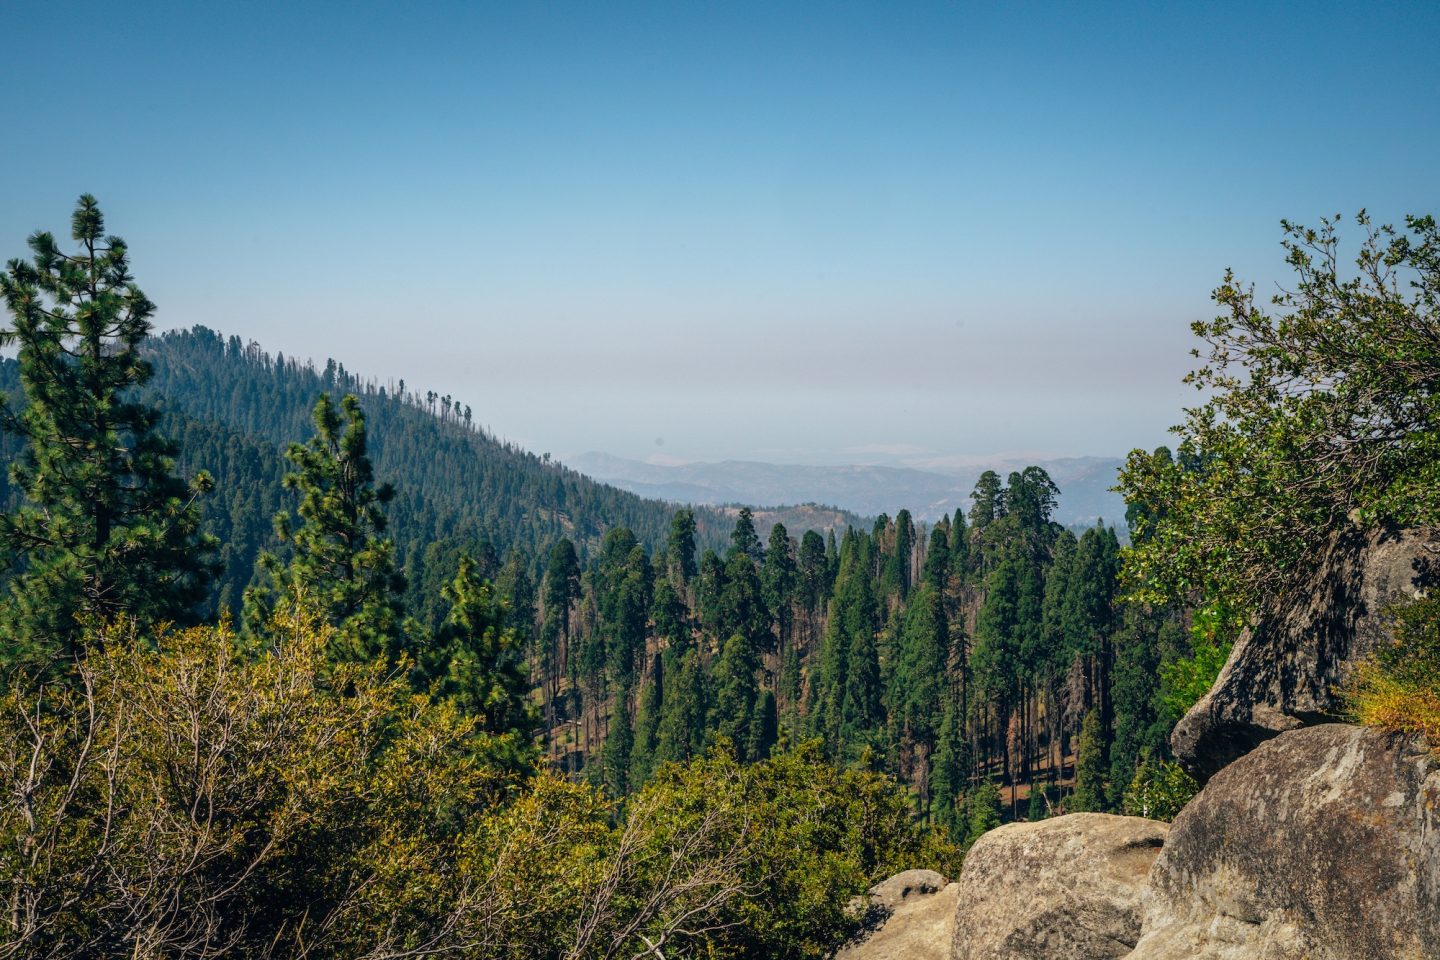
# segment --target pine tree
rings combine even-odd
[[[1001,794],[998,787],[992,782],[986,781],[970,794],[966,803],[967,828],[964,845],[967,850],[983,835],[1001,824],[1002,816]]]
[[[1058,534],[1052,547],[1051,562],[1046,578],[1044,595],[1042,603],[1042,628],[1050,661],[1057,664],[1067,664],[1074,652],[1067,645],[1067,608],[1070,578],[1077,544],[1076,538],[1070,531],[1064,530]]]
[[[946,701],[937,738],[931,774],[931,816],[934,822],[948,829],[952,837],[963,840],[965,831],[963,806],[959,802],[968,782],[971,765],[969,744],[965,737],[964,722],[957,699],[951,698]]]
[[[805,643],[813,644],[817,618],[829,591],[828,565],[826,557],[824,539],[815,531],[809,530],[802,536],[797,559],[797,593],[799,601],[805,612],[806,630]]]
[[[416,671],[419,683],[439,697],[453,701],[465,714],[478,718],[482,729],[493,734],[512,733],[527,744],[537,719],[529,702],[529,683],[522,641],[513,627],[506,626],[506,608],[493,586],[481,578],[474,560],[462,554],[455,576],[442,592],[451,609],[420,658]]]
[[[759,563],[763,557],[763,550],[754,523],[753,514],[749,507],[742,507],[739,511],[731,538],[731,546],[727,559],[741,553],[755,563]]]
[[[1049,521],[1050,515],[1058,501],[1059,490],[1045,470],[1037,466],[1028,466],[1023,471],[1011,473],[1007,479],[1007,488],[1004,499],[1006,513],[1016,517],[1021,529],[1033,531],[1043,528]]]
[[[853,727],[846,731],[846,719],[869,714],[879,685],[878,667],[850,662],[852,647],[858,644],[862,658],[875,652],[873,637],[878,619],[867,539],[851,530],[846,532],[839,551],[838,570],[830,603],[830,614],[819,652],[816,674],[810,686],[810,720],[814,734],[820,737],[833,754],[838,754],[844,737]],[[864,670],[865,675],[854,683],[855,702],[846,706],[852,685],[850,675],[852,669]]]
[[[1077,544],[1067,590],[1065,617],[1067,639],[1072,648],[1090,656],[1100,652],[1102,640],[1113,629],[1114,599],[1118,566],[1118,545],[1113,531],[1097,524],[1082,535]]]
[[[696,583],[696,610],[701,627],[713,637],[723,636],[724,617],[723,612],[723,597],[726,579],[724,564],[714,550],[707,549],[702,556]]]
[[[784,655],[781,666],[778,687],[778,698],[783,705],[785,720],[784,730],[792,738],[799,733],[795,726],[799,716],[800,700],[803,688],[801,658],[799,648],[792,646]]]
[[[667,650],[678,653],[689,647],[691,640],[688,610],[668,578],[660,577],[656,581],[652,597],[651,613],[655,634],[668,642]]]
[[[752,715],[746,746],[746,755],[753,763],[767,759],[778,740],[778,716],[775,696],[770,690],[760,690]]]
[[[700,755],[705,745],[709,695],[706,675],[697,650],[690,649],[680,658],[678,668],[665,671],[661,716],[657,731],[655,762],[684,761]]]
[[[561,678],[568,668],[568,655],[571,630],[571,606],[578,597],[580,589],[580,573],[574,545],[569,539],[562,538],[551,548],[542,584],[541,600],[543,609],[540,650],[540,669],[544,684],[544,698],[547,726],[553,726],[555,720],[554,701],[559,696]]]
[[[394,496],[389,483],[376,487],[367,450],[366,419],[356,396],[347,393],[338,410],[328,394],[321,394],[312,414],[316,433],[308,444],[292,444],[285,454],[295,469],[285,477],[285,487],[300,494],[299,522],[286,511],[276,515],[276,535],[292,552],[287,565],[268,553],[261,561],[269,583],[247,593],[246,622],[252,632],[262,632],[275,603],[290,596],[314,605],[336,630],[333,653],[337,660],[363,661],[398,655],[402,643],[404,578],[396,568],[394,542],[385,536],[386,518],[383,508]]]
[[[1110,750],[1110,782],[1117,786],[1130,782],[1147,755],[1160,759],[1169,755],[1168,737],[1174,721],[1161,701],[1161,671],[1166,652],[1182,648],[1186,641],[1185,632],[1174,616],[1133,604],[1125,608],[1123,625],[1112,638],[1115,651],[1112,686],[1114,740]]]
[[[719,626],[724,635],[740,632],[754,645],[768,649],[771,645],[770,616],[766,608],[754,562],[746,553],[735,551],[725,565],[724,585],[721,596]]]
[[[951,556],[947,526],[937,524],[932,530],[923,570],[924,580],[938,596],[943,596],[949,579]]]
[[[963,581],[967,578],[971,564],[969,545],[970,541],[970,532],[963,512],[957,508],[954,514],[949,533],[949,539],[951,550],[951,569],[954,575]]]
[[[863,735],[879,726],[883,716],[880,670],[874,630],[858,630],[851,634],[846,660],[847,667],[842,714],[842,729],[847,739],[859,740]]]
[[[1017,550],[1012,549],[986,579],[986,595],[976,617],[975,645],[971,658],[977,681],[982,690],[991,695],[1005,712],[1001,719],[1008,717],[1008,710],[1017,699],[1018,655],[1017,628],[1024,563]]]
[[[1005,505],[1000,478],[994,471],[987,470],[982,473],[972,493],[972,505],[970,513],[970,525],[978,531],[983,529],[1004,514]]]
[[[775,624],[780,648],[787,649],[791,640],[793,603],[797,571],[791,543],[786,527],[776,522],[771,531],[761,572],[763,600]]]
[[[195,497],[210,487],[208,475],[200,474],[189,487],[172,473],[176,448],[154,431],[159,412],[136,398],[136,389],[151,380],[152,368],[138,353],[155,307],[132,281],[125,241],[104,234],[104,219],[93,196],[82,195],[72,217],[71,235],[80,250],[63,254],[51,233],[38,232],[29,238],[34,263],[11,260],[0,283],[13,326],[0,332],[0,344],[15,347],[26,402],[19,411],[0,403],[0,424],[29,444],[11,468],[11,481],[26,501],[17,511],[0,518],[0,541],[17,569],[0,613],[8,660],[38,662],[83,654],[82,631],[123,615],[145,622],[191,620],[215,573],[213,539],[201,535]]]
[[[905,613],[895,665],[890,681],[888,701],[891,720],[898,726],[906,744],[922,746],[927,752],[934,744],[937,725],[941,718],[943,698],[946,692],[946,664],[948,652],[948,627],[939,595],[926,584],[914,595]]]
[[[638,788],[648,781],[653,770],[658,746],[659,727],[663,710],[663,692],[666,660],[671,658],[657,656],[653,658],[650,675],[642,684],[633,727],[633,745],[631,755],[631,788]]]
[[[580,571],[574,545],[569,539],[562,538],[551,547],[543,583],[542,600],[546,622],[555,624],[561,635],[568,636],[570,628],[570,606],[579,595]]]
[[[916,533],[911,514],[907,509],[901,509],[897,514],[894,526],[894,548],[887,562],[887,584],[903,601],[908,598],[911,587],[911,561],[916,537]]]
[[[631,792],[632,787],[630,775],[634,737],[627,701],[618,688],[615,692],[616,708],[609,722],[609,729],[601,751],[602,769],[605,787],[613,798],[623,798]]]
[[[506,625],[514,630],[522,647],[527,653],[531,652],[535,628],[536,596],[535,586],[529,571],[529,565],[520,551],[511,549],[495,578],[495,589],[504,602]]]
[[[611,678],[629,695],[644,647],[654,577],[648,556],[627,528],[615,528],[607,533],[594,577],[597,606],[600,617],[600,629],[605,642],[605,664]]]

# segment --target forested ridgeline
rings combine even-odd
[[[1074,535],[1050,519],[1058,490],[1041,468],[980,476],[969,508],[925,529],[905,511],[836,533],[758,527],[754,513],[677,510],[604,487],[488,438],[453,400],[358,383],[338,367],[318,372],[201,331],[150,340],[152,305],[129,277],[127,252],[87,195],[74,212],[71,253],[45,232],[0,277],[11,324],[0,341],[16,349],[0,414],[10,466],[0,538],[7,566],[0,604],[0,875],[3,957],[785,957],[827,957],[867,922],[847,905],[877,879],[906,866],[955,870],[961,850],[1000,820],[1113,808],[1168,819],[1196,787],[1168,758],[1167,736],[1177,717],[1211,685],[1238,629],[1304,574],[1306,545],[1342,522],[1387,528],[1436,522],[1436,224],[1412,219],[1412,236],[1372,231],[1354,281],[1337,278],[1333,232],[1286,228],[1299,291],[1276,300],[1306,322],[1268,318],[1229,277],[1215,295],[1232,313],[1197,328],[1215,350],[1193,380],[1216,390],[1180,429],[1179,451],[1134,452],[1124,475],[1133,545],[1102,523]],[[1435,598],[1403,606],[1395,646],[1378,652],[1351,694],[1357,714],[1391,730],[1437,730]],[[1401,264],[1420,273],[1410,300],[1390,278]]]
[[[563,767],[623,796],[643,785],[657,764],[700,755],[723,738],[750,760],[767,757],[776,746],[818,739],[832,761],[890,772],[912,787],[917,813],[949,828],[960,841],[973,832],[967,818],[1041,816],[1059,809],[1115,809],[1145,758],[1159,761],[1184,692],[1160,687],[1163,662],[1181,679],[1192,647],[1178,614],[1118,603],[1116,532],[1100,525],[1076,536],[1049,519],[1058,491],[1040,468],[980,478],[971,508],[928,529],[913,524],[907,511],[837,535],[775,526],[762,545],[751,510],[710,509],[674,509],[601,484],[491,437],[453,398],[358,379],[332,360],[322,370],[199,327],[141,339],[136,348],[153,373],[135,395],[160,413],[158,428],[174,442],[177,474],[209,473],[214,483],[195,503],[216,547],[207,608],[240,619],[246,590],[264,584],[261,560],[268,550],[290,558],[296,545],[277,540],[273,517],[294,507],[284,446],[312,435],[315,397],[354,395],[365,416],[361,452],[388,495],[379,516],[401,594],[394,615],[414,643],[443,624],[462,557],[468,580],[492,582],[540,705],[546,746]],[[0,364],[6,392],[24,403],[16,361]],[[18,455],[26,438],[5,433],[6,451]]]
[[[508,560],[512,577],[522,564],[543,560],[553,542],[569,538],[583,559],[596,550],[606,530],[623,525],[650,546],[663,542],[673,508],[589,479],[553,461],[498,440],[479,426],[469,408],[445,396],[408,390],[403,380],[387,386],[359,379],[331,360],[322,369],[198,327],[146,338],[139,348],[154,372],[142,389],[144,401],[162,412],[161,432],[177,442],[176,465],[181,476],[206,471],[215,479],[215,492],[199,501],[204,523],[220,540],[221,570],[212,590],[215,608],[236,614],[260,553],[274,540],[271,519],[283,503],[284,447],[310,435],[313,406],[319,394],[359,396],[371,425],[368,450],[378,476],[395,484],[395,497],[387,506],[389,525],[407,581],[409,607],[431,626],[441,617],[440,590],[462,550],[473,554],[488,576],[496,576]],[[702,544],[720,545],[732,522],[723,509],[696,509],[697,536]],[[0,362],[0,389],[23,402],[17,365],[9,359]],[[794,515],[830,524],[846,515],[833,511],[796,509]],[[21,436],[8,433],[0,439],[0,451],[12,459],[21,450]]]

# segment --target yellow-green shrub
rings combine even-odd
[[[819,957],[831,951],[856,925],[848,900],[887,871],[939,861],[947,854],[913,825],[902,789],[880,775],[836,770],[810,748],[745,767],[723,753],[665,769],[620,812],[597,791],[541,769],[517,776],[510,744],[481,730],[452,701],[413,694],[402,665],[335,663],[328,653],[333,632],[305,612],[277,614],[261,648],[240,645],[228,626],[159,631],[148,637],[133,628],[107,630],[67,681],[16,687],[0,697],[0,885],[8,907],[0,916],[0,958],[391,958],[406,956],[579,960],[643,955],[657,947],[668,955]]]
[[[1390,611],[1393,624],[1393,640],[1357,665],[1342,690],[1348,707],[1357,722],[1389,730],[1423,735],[1440,755],[1440,595],[1432,595],[1399,604]]]

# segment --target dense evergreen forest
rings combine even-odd
[[[676,513],[665,547],[651,555],[626,529],[611,531],[593,565],[582,573],[564,543],[554,551],[540,587],[532,648],[553,748],[563,763],[620,796],[643,785],[656,764],[696,756],[722,737],[744,758],[760,761],[781,745],[816,739],[832,762],[891,773],[911,786],[916,812],[966,839],[973,817],[1044,817],[1058,810],[1120,810],[1128,789],[1160,771],[1180,692],[1161,681],[1192,657],[1190,637],[1179,613],[1119,602],[1119,546],[1114,528],[1098,525],[1077,537],[1048,518],[1058,491],[1043,470],[1033,467],[1002,479],[991,471],[979,478],[971,508],[926,529],[915,526],[907,510],[836,538],[807,532],[797,540],[778,524],[762,539],[748,511],[740,514],[727,549],[697,551],[691,512]]]
[[[149,320],[155,308],[130,277],[126,244],[107,232],[95,198],[82,196],[72,218],[70,251],[44,231],[30,236],[31,261],[10,260],[0,282],[10,320],[0,344],[17,349],[0,407],[9,471],[0,538],[5,564],[0,624],[0,885],[5,891],[0,957],[378,957],[435,956],[593,958],[651,955],[818,957],[830,954],[866,921],[846,905],[877,879],[907,865],[947,866],[956,851],[913,819],[902,789],[882,774],[833,766],[811,745],[748,764],[718,741],[706,755],[658,768],[645,789],[614,798],[543,763],[530,660],[533,614],[525,556],[591,566],[589,538],[643,549],[628,525],[664,534],[669,512],[494,443],[452,401],[367,388],[335,368],[319,374],[199,332],[172,338],[163,375]],[[391,522],[409,522],[410,553],[445,532],[456,542],[437,590],[407,576]],[[488,530],[516,524],[499,571]],[[372,452],[398,474],[395,486],[379,473]],[[691,543],[704,530],[686,513]],[[608,611],[620,590],[600,590]]]
[[[176,471],[185,476],[206,470],[216,481],[214,493],[199,501],[204,524],[219,539],[220,574],[214,582],[209,609],[237,614],[261,553],[274,539],[271,520],[284,505],[285,446],[310,434],[313,405],[322,392],[337,400],[347,392],[361,398],[370,425],[369,453],[378,475],[396,487],[386,511],[408,585],[407,606],[430,626],[441,616],[440,592],[461,551],[471,554],[487,577],[539,576],[551,544],[568,538],[583,560],[596,552],[607,529],[623,525],[653,549],[665,540],[673,507],[594,481],[545,456],[535,455],[494,437],[477,422],[470,408],[445,395],[409,390],[404,379],[385,385],[359,379],[331,359],[323,367],[263,351],[257,344],[197,327],[149,337],[138,347],[154,372],[140,394],[161,413],[161,432],[177,443]],[[734,510],[718,507],[695,509],[698,542],[718,547],[726,541]],[[806,505],[764,512],[821,528],[859,518],[830,508]],[[0,358],[0,391],[23,401],[16,362]],[[13,459],[24,446],[20,434],[0,433],[0,455]],[[0,476],[0,501],[13,505],[8,476]]]
[[[1118,542],[1114,528],[1096,527],[1076,536],[1049,519],[1058,491],[1040,468],[979,479],[970,509],[925,530],[906,511],[836,535],[774,527],[763,544],[749,509],[733,521],[718,509],[674,509],[615,489],[491,437],[453,398],[359,380],[333,360],[321,369],[200,328],[148,338],[140,349],[155,371],[140,395],[164,413],[161,429],[176,441],[178,473],[210,472],[216,489],[199,500],[204,526],[219,542],[211,603],[237,617],[263,551],[277,547],[271,518],[289,505],[283,445],[308,436],[315,397],[355,394],[367,415],[368,449],[377,476],[395,486],[385,512],[405,585],[404,608],[414,622],[433,630],[446,614],[443,592],[463,554],[507,602],[507,623],[521,635],[551,755],[620,796],[639,788],[659,762],[698,756],[723,736],[751,760],[768,756],[776,744],[819,738],[832,760],[895,774],[913,787],[917,811],[966,837],[966,801],[987,783],[982,802],[1008,816],[1038,816],[1058,808],[1116,809],[1144,758],[1162,759],[1173,714],[1160,691],[1159,665],[1191,654],[1179,616],[1122,606],[1117,600]],[[16,363],[5,361],[0,376],[18,393]]]

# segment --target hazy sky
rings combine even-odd
[[[1111,454],[1160,442],[1191,394],[1177,382],[1190,363],[1188,321],[1210,314],[1209,291],[1229,264],[1267,289],[1283,277],[1277,222],[1368,207],[1380,220],[1440,210],[1440,3],[1383,4],[607,3],[9,3],[0,17],[0,85],[6,108],[0,147],[0,257],[20,256],[31,229],[65,230],[76,195],[95,192],[166,328],[202,323],[290,355],[338,358],[354,371],[455,394],[498,433],[540,451],[833,462],[1020,451]]]

